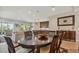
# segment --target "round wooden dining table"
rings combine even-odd
[[[43,47],[47,46],[47,45],[51,44],[52,40],[52,37],[51,37],[46,40],[39,40],[39,39],[35,37],[36,38],[33,38],[29,40],[25,39],[21,39],[18,43],[24,48],[29,48],[34,49],[35,54],[36,53],[39,53],[40,52],[40,48]]]

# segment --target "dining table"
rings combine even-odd
[[[28,40],[24,38],[25,39],[22,39],[18,42],[20,45],[21,46],[24,48],[28,48],[33,49],[35,53],[40,53],[40,48],[42,47],[46,47],[44,46],[50,45],[53,39],[52,37],[48,37],[48,39],[46,40],[39,40],[39,38],[35,37],[33,38]]]

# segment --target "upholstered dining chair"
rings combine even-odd
[[[10,40],[12,39],[8,37],[4,37],[7,43],[8,47],[9,54],[10,53],[28,53],[32,52],[32,49],[29,49],[23,48],[19,45],[15,47],[13,44],[12,40]],[[16,49],[16,48],[18,48],[17,52]]]
[[[32,31],[26,31],[25,33],[24,31],[25,39],[29,40],[32,39]]]

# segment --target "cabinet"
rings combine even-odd
[[[76,31],[57,31],[57,34],[65,32],[63,39],[63,40],[67,41],[71,41],[75,42],[76,40]]]

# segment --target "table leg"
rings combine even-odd
[[[36,53],[40,53],[40,47],[37,47]]]

